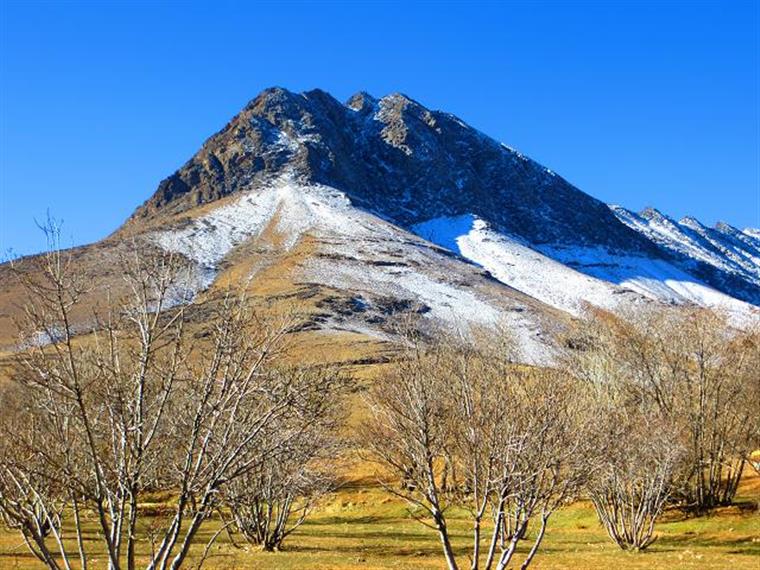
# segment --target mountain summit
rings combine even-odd
[[[330,186],[347,193],[356,206],[375,212],[407,227],[437,217],[470,213],[487,219],[500,231],[511,232],[535,243],[594,244],[626,251],[648,252],[652,246],[615,219],[605,204],[585,194],[554,173],[507,146],[489,138],[451,114],[429,110],[411,98],[397,93],[378,99],[360,91],[343,104],[319,89],[297,95],[281,88],[271,88],[252,100],[223,130],[211,137],[191,160],[161,184],[152,198],[134,216],[148,219],[164,212],[176,213],[253,187],[270,176],[287,173],[299,180]]]
[[[303,183],[323,185],[344,192],[353,205],[409,230],[418,227],[427,232],[429,220],[470,216],[485,223],[489,230],[538,248],[573,268],[622,286],[632,278],[661,280],[657,270],[637,263],[616,273],[599,271],[592,251],[575,251],[571,248],[598,248],[607,266],[617,255],[623,265],[640,257],[674,266],[695,281],[752,304],[760,304],[760,254],[757,237],[722,224],[710,230],[695,221],[683,221],[683,231],[664,238],[652,228],[663,228],[655,209],[637,215],[617,207],[612,208],[577,189],[555,173],[513,149],[490,138],[449,113],[430,110],[404,94],[396,93],[378,99],[362,91],[350,97],[344,105],[321,89],[297,94],[281,88],[270,88],[258,95],[223,129],[209,139],[192,159],[160,184],[156,192],[134,215],[132,220],[148,221],[183,212],[234,193],[246,192],[276,177],[286,176]],[[665,292],[669,300],[704,301],[682,291]],[[694,239],[710,252],[706,254],[690,247]],[[476,261],[492,270],[484,260]]]
[[[393,333],[395,320],[412,312],[431,325],[464,329],[505,324],[517,333],[526,360],[543,361],[552,353],[552,331],[591,305],[615,311],[650,303],[691,304],[722,309],[738,322],[757,314],[760,303],[760,231],[740,230],[724,223],[709,229],[690,217],[677,222],[651,208],[637,214],[592,198],[550,170],[447,113],[431,110],[400,92],[379,98],[360,91],[343,104],[321,89],[297,94],[278,87],[264,90],[176,172],[161,182],[154,193],[113,236],[139,234],[157,247],[186,256],[196,270],[190,286],[200,308],[218,284],[244,279],[267,304],[298,301],[311,317],[305,329],[317,335],[351,335],[355,339],[387,340]],[[96,283],[107,271],[112,239],[80,249],[78,256],[91,270]]]

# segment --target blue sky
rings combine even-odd
[[[360,89],[379,95],[400,90],[431,108],[453,112],[477,128],[531,156],[595,197],[636,209],[652,205],[675,217],[691,214],[710,224],[722,219],[740,227],[760,225],[759,2],[508,2],[490,3],[416,2],[247,3],[218,2],[0,2],[0,251],[33,252],[45,245],[33,222],[47,211],[64,220],[64,234],[71,244],[91,242],[108,235],[210,136],[262,89],[276,84],[298,91],[319,87],[344,100]]]

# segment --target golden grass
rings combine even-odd
[[[375,484],[367,466],[353,466],[354,478],[339,491],[326,499],[309,520],[288,540],[284,552],[269,553],[233,546],[223,533],[213,549],[205,568],[220,570],[313,568],[318,569],[438,569],[443,567],[436,534],[413,520],[405,505],[387,494]],[[737,501],[738,506],[718,510],[704,517],[687,517],[676,511],[669,512],[657,529],[659,540],[644,553],[623,553],[609,540],[597,522],[592,508],[587,502],[580,502],[563,509],[552,518],[543,546],[533,564],[537,569],[605,569],[609,568],[652,569],[708,569],[757,570],[760,557],[760,517],[756,504],[760,497],[760,476],[748,472]],[[0,569],[36,568],[40,565],[28,554],[19,537],[7,531],[0,531]],[[455,545],[463,556],[468,543],[468,528],[464,516],[455,516],[453,521]],[[89,565],[94,569],[106,567],[105,558],[101,552]],[[202,538],[208,538],[218,526],[218,522],[211,522],[203,530]],[[139,543],[142,556],[151,548],[146,538]],[[94,540],[95,525],[91,520],[88,524],[89,540]],[[147,512],[160,512],[158,504],[143,505]],[[201,548],[192,553],[197,557]]]

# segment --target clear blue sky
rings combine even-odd
[[[331,3],[41,2],[0,0],[0,251],[33,252],[43,245],[33,221],[49,210],[64,221],[69,243],[92,242],[110,233],[210,136],[262,89],[275,84],[299,91],[320,86],[342,100],[362,89],[378,95],[400,90],[430,107],[453,112],[472,125],[531,156],[594,196],[638,210],[650,204],[675,217],[691,214],[710,224],[722,219],[738,226],[760,226],[759,2],[604,2],[396,3],[338,2]]]

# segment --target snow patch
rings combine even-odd
[[[685,217],[678,223],[653,209],[647,209],[639,215],[619,206],[609,206],[620,221],[662,247],[686,257],[712,266],[723,272],[739,276],[760,287],[760,245],[751,235],[722,224],[715,229],[707,228],[694,218]]]
[[[496,279],[549,305],[575,315],[581,314],[585,302],[607,308],[614,308],[617,304],[611,285],[574,270],[533,249],[521,238],[505,235],[491,230],[485,222],[472,214],[462,216],[433,219],[411,228],[416,234],[446,248],[487,269]]]
[[[495,291],[485,296],[476,285],[491,287],[487,281],[478,281],[477,273],[462,272],[462,262],[451,258],[418,238],[368,212],[355,208],[345,194],[331,187],[316,185],[306,185],[288,178],[282,178],[192,220],[185,227],[154,234],[154,241],[164,249],[184,255],[195,263],[198,273],[197,291],[207,288],[215,278],[222,260],[237,246],[271,228],[279,235],[282,247],[291,248],[307,233],[317,239],[319,251],[294,270],[293,281],[306,284],[312,283],[361,294],[365,299],[395,299],[428,318],[449,327],[466,331],[471,326],[489,327],[501,324],[515,330],[525,360],[536,363],[548,361],[548,350],[537,325],[525,314],[506,310],[503,302],[494,302]],[[342,323],[350,330],[365,331],[365,323]]]
[[[448,249],[485,268],[500,281],[561,310],[578,316],[586,303],[613,310],[622,303],[634,303],[646,298],[673,304],[691,303],[723,310],[740,320],[756,311],[752,306],[722,293],[712,288],[665,261],[641,256],[614,254],[602,248],[531,245],[520,238],[495,232],[482,220],[473,215],[435,219],[416,225],[412,229],[416,234]]]

